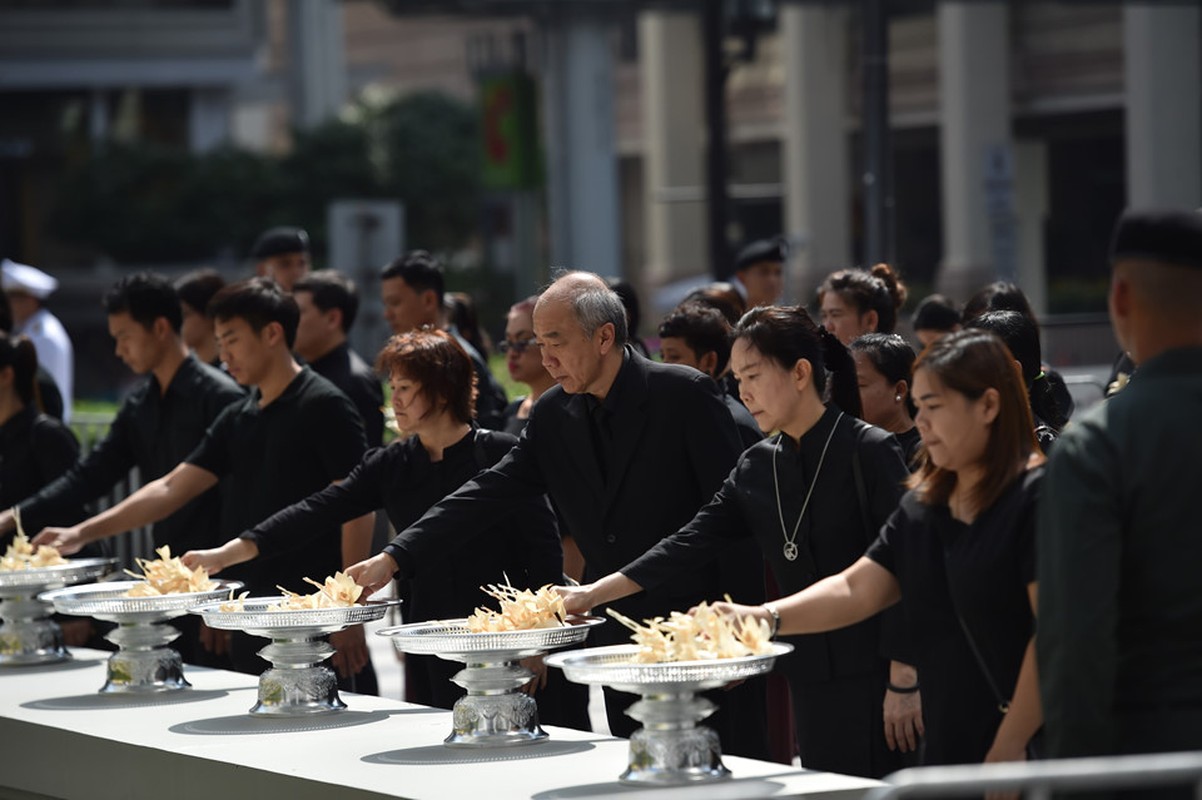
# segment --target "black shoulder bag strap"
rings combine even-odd
[[[862,468],[860,450],[863,439],[864,427],[860,427],[857,431],[856,440],[853,450],[852,461],[853,473],[858,500],[859,512],[866,537],[866,546],[871,546],[876,538],[876,532],[870,518],[868,510],[868,498]]]

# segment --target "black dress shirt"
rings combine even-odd
[[[79,445],[73,433],[58,420],[31,407],[27,407],[6,421],[0,428],[0,508],[7,509],[33,494],[68,471],[78,458]],[[63,506],[54,508],[47,525],[72,525],[87,517],[83,503],[78,503],[73,507]],[[0,553],[12,541],[14,532],[0,537]],[[36,531],[23,519],[23,526],[31,537]]]
[[[331,383],[306,366],[270,404],[260,408],[260,392],[256,389],[238,403],[229,406],[213,424],[202,441],[187,458],[187,462],[230,480],[231,500],[225,507],[220,528],[223,542],[290,505],[347,477],[366,451],[362,421],[350,400]],[[243,580],[252,594],[274,594],[276,585],[306,594],[311,588],[302,581],[306,576],[319,581],[342,568],[340,524],[330,521],[318,532],[310,546],[263,557],[231,569],[229,577]]]
[[[384,397],[381,381],[364,360],[344,342],[326,354],[310,363],[311,368],[332,383],[350,398],[362,418],[369,447],[379,447],[383,442],[384,420],[382,409]]]
[[[477,380],[476,418],[480,426],[489,430],[502,430],[504,425],[504,414],[507,403],[507,397],[505,391],[492,374],[484,357],[464,338],[453,328],[449,328],[447,332],[451,334],[462,347],[471,359]]]
[[[183,461],[203,437],[207,428],[228,405],[246,397],[242,389],[227,375],[187,355],[163,393],[154,374],[148,376],[122,404],[106,436],[66,474],[19,505],[24,525],[30,532],[51,524],[58,508],[81,506],[107,493],[136,467],[144,484],[163,476]],[[221,489],[214,487],[153,526],[155,546],[169,544],[178,555],[189,549],[214,547],[223,542],[219,528],[222,502]]]
[[[980,513],[971,525],[954,520],[946,506],[927,506],[908,492],[867,555],[895,575],[901,587],[902,604],[911,623],[912,645],[921,682],[927,764],[980,763],[985,757],[1002,720],[998,701],[956,615],[960,615],[1004,700],[1011,698],[1034,624],[1027,588],[1035,579],[1035,510],[1044,469],[1036,468],[1015,479],[994,504]]]

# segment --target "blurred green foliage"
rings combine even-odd
[[[309,231],[317,255],[326,250],[326,212],[329,201],[341,198],[384,198],[401,200],[405,207],[407,239],[411,246],[442,251],[461,247],[475,234],[480,183],[478,125],[474,107],[439,93],[419,93],[381,104],[358,103],[347,114],[311,130],[294,132],[292,150],[283,156],[254,153],[228,146],[198,155],[152,143],[124,144],[111,142],[70,166],[61,180],[51,220],[52,231],[57,239],[124,263],[180,262],[246,254],[259,232],[276,224],[300,225]]]

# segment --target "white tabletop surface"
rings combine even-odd
[[[263,720],[245,713],[255,701],[257,679],[237,673],[188,666],[185,673],[195,688],[189,691],[148,697],[100,696],[106,653],[75,649],[73,661],[57,665],[0,668],[0,797],[163,798],[365,798],[388,797],[429,798],[483,797],[489,800],[621,797],[666,800],[685,797],[712,800],[759,797],[856,798],[877,782],[852,777],[808,771],[731,756],[723,758],[734,777],[702,786],[645,789],[616,782],[627,761],[627,741],[569,729],[546,727],[551,739],[534,745],[482,750],[450,749],[440,744],[451,728],[450,712],[369,696],[343,694],[349,709],[337,714],[298,720]]]

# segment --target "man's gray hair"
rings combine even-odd
[[[561,271],[555,274],[552,283],[552,287],[562,279],[574,276],[589,276],[587,283],[579,283],[563,287],[567,289],[566,293],[577,322],[585,334],[591,337],[603,324],[612,323],[615,331],[615,342],[619,345],[624,345],[628,339],[628,321],[625,308],[619,296],[605,285],[599,277],[589,273]]]

